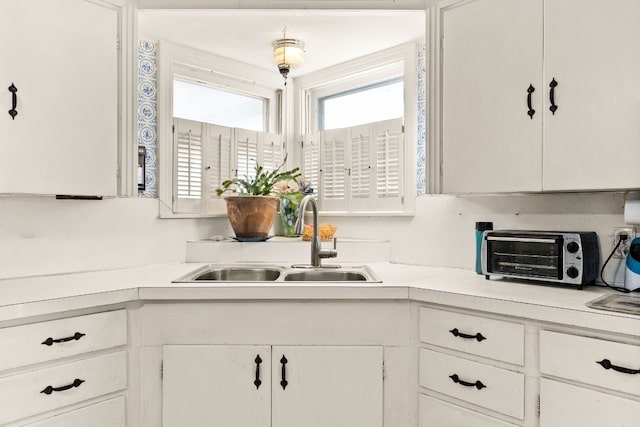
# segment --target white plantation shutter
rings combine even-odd
[[[346,165],[347,129],[335,129],[321,132],[320,182],[319,199],[323,210],[336,211],[347,211],[346,178]]]
[[[174,147],[175,153],[173,209],[174,213],[191,214],[226,214],[226,206],[223,198],[217,196],[216,191],[224,180],[236,177],[254,176],[256,164],[261,163],[267,170],[273,170],[283,162],[284,150],[281,137],[277,135],[228,127],[182,119],[174,118]]]
[[[304,135],[302,145],[302,155],[303,159],[302,172],[304,180],[307,183],[313,188],[316,194],[317,194],[320,187],[320,137],[319,133],[314,133],[310,134]]]
[[[349,211],[367,211],[371,210],[371,199],[373,175],[372,160],[373,162],[371,125],[361,125],[349,129],[350,139],[349,155],[350,163],[348,166],[350,190]]]
[[[190,212],[194,210],[199,211],[202,209],[202,198],[203,182],[202,177],[203,145],[203,124],[198,122],[182,119],[174,119],[175,180],[174,195],[174,210],[178,212]]]
[[[204,165],[204,170],[206,186],[206,194],[204,210],[208,213],[218,213],[227,211],[224,200],[218,197],[215,191],[221,184],[225,180],[232,178],[232,168],[234,164],[233,157],[232,140],[233,128],[209,124],[204,124],[205,128]]]
[[[282,164],[284,157],[284,149],[281,135],[265,133],[261,134],[261,143],[262,147],[260,151],[262,155],[262,159],[259,163],[267,170],[272,171]]]
[[[303,136],[303,170],[306,178],[313,180],[315,171],[319,171],[318,195],[321,211],[371,212],[404,212],[404,197],[405,154],[403,124],[403,119],[393,119],[349,128],[323,131]]]
[[[376,210],[389,211],[395,211],[402,210],[403,197],[404,191],[403,185],[404,173],[404,141],[403,124],[401,119],[394,119],[372,124],[372,134],[375,135],[375,152],[376,162],[375,166],[376,186],[375,193],[376,203]]]
[[[258,132],[242,129],[235,129],[236,158],[237,162],[235,176],[242,179],[255,177],[255,169],[258,162]]]

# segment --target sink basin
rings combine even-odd
[[[211,264],[199,268],[173,281],[173,283],[208,283],[231,282],[354,282],[381,283],[368,266],[356,266],[332,268],[328,267],[318,268],[307,266],[297,266],[287,267],[275,265],[243,264],[237,264],[221,265]]]
[[[283,267],[246,266],[242,265],[226,266],[209,265],[198,269],[173,281],[175,283],[187,283],[217,281],[248,282],[266,282],[275,281],[282,275]]]
[[[368,279],[366,275],[360,272],[336,270],[311,270],[307,271],[291,272],[284,276],[284,281],[314,281],[331,282],[354,281],[367,281]]]

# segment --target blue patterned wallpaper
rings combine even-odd
[[[138,120],[137,144],[146,148],[145,169],[145,190],[139,190],[138,196],[157,198],[157,137],[157,76],[156,45],[148,41],[140,40],[138,47]]]
[[[154,43],[140,39],[138,49],[138,133],[137,138],[138,146],[146,147],[145,170],[145,191],[139,191],[139,197],[157,197],[157,99],[156,95],[157,89],[157,74],[156,47]],[[426,71],[426,45],[419,45],[417,57],[418,80],[417,97],[417,138],[416,169],[417,173],[416,180],[416,195],[426,195]]]
[[[417,145],[416,162],[417,160],[416,193],[418,196],[426,194],[426,103],[426,45],[419,45],[417,57],[418,80],[417,95],[418,108],[417,121]]]

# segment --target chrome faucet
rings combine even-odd
[[[336,240],[334,238],[334,245],[333,249],[322,249],[321,246],[318,230],[318,212],[317,203],[312,195],[306,195],[301,201],[299,206],[298,217],[294,230],[294,233],[298,235],[302,235],[304,231],[304,214],[307,208],[307,204],[311,204],[313,217],[313,233],[311,243],[311,266],[316,267],[322,267],[321,262],[321,258],[333,258],[337,257],[337,253],[335,245]]]

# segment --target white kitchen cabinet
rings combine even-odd
[[[640,50],[640,30],[636,18],[640,13],[640,3],[634,0],[621,0],[605,6],[594,0],[545,1],[541,0],[477,0],[452,4],[442,10],[443,42],[442,55],[443,191],[449,193],[470,193],[618,189],[637,188],[640,181],[640,171],[630,160],[640,158],[640,127],[636,123],[640,112],[640,76],[636,71],[640,65],[640,58],[632,53]],[[557,84],[553,90],[555,110],[551,111],[551,81]],[[528,94],[530,84],[534,91]]]
[[[83,0],[29,0],[0,2],[0,38],[3,44],[0,53],[0,106],[0,193],[16,193],[113,196],[116,192],[118,107],[118,52],[117,48],[118,14],[116,9]],[[11,85],[15,86],[17,116],[12,118],[7,111],[13,108],[13,94],[8,89]]]
[[[495,417],[496,412],[514,420],[525,420],[525,376],[521,371],[524,364],[525,333],[523,324],[492,318],[429,307],[419,307],[419,339],[423,347],[419,351],[419,384],[422,388],[419,411],[420,427],[465,426],[509,426],[509,422],[503,422]],[[457,405],[446,404],[435,397],[444,395],[461,403]]]
[[[124,394],[127,387],[127,352],[123,350],[127,343],[127,314],[124,309],[1,328],[0,329],[0,425],[59,425],[70,426],[79,425],[124,426]],[[96,424],[92,417],[107,412],[111,414]],[[106,397],[114,398],[117,393],[120,399],[110,399],[108,403]],[[93,406],[80,406],[89,401]]]
[[[168,345],[163,347],[163,427],[221,425],[228,426],[321,427],[382,427],[383,394],[382,383],[382,348],[377,346],[258,346]]]
[[[640,402],[633,400],[553,380],[542,378],[540,385],[540,427],[576,426],[583,427],[637,427],[640,419]]]
[[[591,337],[546,330],[541,330],[540,335],[540,369],[542,378],[540,388],[540,427],[554,427],[560,425],[578,425],[582,427],[610,426],[623,427],[637,426],[640,415],[640,382],[640,345],[636,345]]]
[[[526,0],[477,0],[443,10],[442,87],[443,189],[445,193],[540,191],[542,176],[542,112],[541,99],[543,90],[541,86],[542,36],[542,2]],[[529,84],[537,90],[531,94],[535,113],[532,120],[528,114],[527,100]]]

